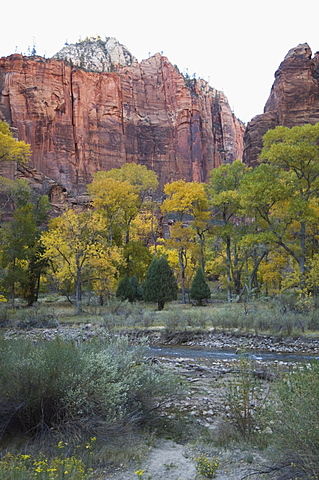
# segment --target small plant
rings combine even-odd
[[[82,460],[74,456],[67,457],[62,454],[50,459],[43,455],[34,458],[30,455],[23,454],[19,455],[13,455],[8,453],[0,459],[0,480],[22,480],[36,478],[39,480],[87,480],[91,478],[87,468]],[[61,448],[61,443],[60,441],[57,448]]]
[[[205,456],[201,455],[195,459],[196,461],[196,469],[199,474],[204,476],[208,478],[214,478],[216,474],[217,469],[219,465],[219,461],[215,458],[211,460]]]
[[[235,427],[245,440],[249,440],[256,429],[261,419],[261,415],[263,407],[262,389],[260,381],[254,376],[254,365],[252,361],[244,355],[242,355],[239,364],[239,371],[233,380],[230,381],[228,385],[227,400],[230,418]]]
[[[176,464],[175,464],[171,462],[172,463],[168,463],[164,464],[165,467],[168,472],[170,470],[177,467]]]
[[[140,469],[134,472],[137,476],[138,478],[142,478],[144,473],[145,473],[145,470]]]
[[[140,480],[144,480],[143,479],[147,480],[151,480],[152,478],[151,474],[146,477],[144,477],[144,473],[146,473],[146,471],[141,469],[140,469],[134,472]]]

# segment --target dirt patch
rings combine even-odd
[[[201,453],[195,449],[171,441],[159,440],[146,459],[140,466],[132,466],[128,469],[106,475],[103,480],[111,479],[116,480],[136,480],[140,478],[144,480],[196,480],[207,478],[199,475],[196,470],[196,457]],[[228,450],[216,451],[214,457],[218,459],[219,463],[218,469],[216,473],[215,480],[241,480],[246,477],[252,480],[257,480],[263,478],[263,472],[268,470],[265,464],[265,459],[258,452],[245,451],[238,449]],[[143,476],[138,478],[136,471],[143,472]]]
[[[138,471],[142,473],[143,471],[143,479],[162,480],[193,480],[196,475],[196,471],[194,461],[188,456],[187,449],[183,446],[174,442],[165,440],[159,440],[141,466],[132,466],[125,471],[113,473],[106,475],[105,479],[122,480],[137,480],[138,476],[135,472]]]

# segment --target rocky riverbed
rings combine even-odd
[[[96,336],[100,337],[117,336],[126,336],[132,344],[137,344],[141,342],[147,343],[151,346],[170,345],[199,346],[219,349],[244,351],[259,351],[283,353],[302,353],[315,356],[319,354],[319,337],[303,336],[286,337],[278,336],[270,336],[258,334],[243,334],[235,332],[221,332],[213,330],[197,331],[192,330],[168,332],[163,328],[144,329],[138,328],[134,329],[109,332],[104,328],[91,324],[87,324],[79,326],[69,326],[61,325],[55,328],[37,328],[24,330],[12,329],[7,329],[5,333],[5,339],[14,338],[18,336],[23,336],[34,340],[41,339],[48,340],[53,339],[58,336],[76,341],[85,341]]]

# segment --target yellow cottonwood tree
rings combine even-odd
[[[112,249],[105,244],[104,234],[105,226],[105,221],[102,215],[97,212],[91,212],[77,213],[73,210],[69,210],[60,217],[53,219],[49,226],[49,230],[43,233],[41,239],[45,249],[43,256],[51,261],[53,273],[60,285],[67,282],[75,287],[75,301],[78,313],[82,310],[81,304],[83,284],[89,282],[97,289],[99,294],[102,290],[110,287],[117,271],[117,267],[121,260],[120,256],[116,249]]]
[[[163,214],[169,214],[176,220],[170,230],[170,239],[167,240],[167,245],[171,248],[175,248],[178,253],[179,263],[181,274],[182,300],[185,304],[185,288],[186,270],[189,263],[189,258],[193,258],[196,250],[198,260],[204,270],[204,252],[205,232],[209,230],[210,226],[210,213],[208,209],[209,205],[205,185],[198,182],[187,182],[183,180],[178,180],[164,186],[164,191],[167,196],[161,206],[161,210]],[[200,248],[196,248],[196,239]],[[187,223],[184,222],[188,219]]]
[[[260,230],[269,233],[269,240],[270,244],[281,247],[295,261],[299,271],[301,291],[305,291],[306,285],[306,276],[310,269],[311,256],[317,247],[314,233],[318,230],[319,222],[318,212],[319,192],[319,122],[315,125],[304,125],[291,128],[280,126],[267,132],[263,137],[264,145],[260,155],[260,159],[268,162],[257,167],[244,179],[241,185],[241,203],[246,210],[254,219]]]
[[[239,253],[238,242],[241,237],[241,231],[239,225],[244,223],[241,208],[241,199],[239,190],[241,182],[250,169],[239,160],[237,160],[231,164],[226,164],[212,170],[210,175],[209,192],[213,218],[215,223],[214,232],[215,238],[221,241],[222,249],[222,254],[225,258],[227,282],[227,293],[228,301],[230,301],[233,292],[239,294],[241,289],[241,262]]]
[[[107,178],[112,178],[119,181],[126,181],[135,188],[135,192],[139,195],[139,200],[140,205],[145,202],[146,198],[151,195],[158,187],[158,180],[157,176],[154,171],[147,169],[146,166],[133,163],[127,163],[116,169],[112,169],[103,173],[103,176]]]
[[[135,164],[123,164],[121,168],[97,172],[94,176],[93,182],[88,187],[88,192],[92,199],[93,206],[104,214],[108,233],[109,245],[124,246],[122,251],[126,264],[122,273],[130,275],[136,275],[139,279],[145,275],[149,261],[146,262],[146,269],[143,273],[143,262],[141,262],[141,254],[144,248],[147,257],[146,249],[151,242],[155,244],[158,236],[158,218],[155,212],[158,208],[157,204],[151,199],[158,186],[158,180],[156,174],[144,166]],[[131,271],[135,266],[139,269],[135,272]]]
[[[17,161],[22,163],[26,163],[30,155],[30,145],[26,144],[25,142],[14,139],[8,124],[0,120],[0,161]]]
[[[92,199],[93,206],[102,213],[106,223],[106,228],[108,232],[108,240],[110,246],[114,244],[119,245],[123,244],[123,235],[125,244],[129,242],[129,234],[131,222],[136,216],[138,212],[138,202],[139,198],[134,187],[127,181],[116,180],[108,177],[107,172],[101,171],[95,174],[92,183],[87,186],[88,192]]]

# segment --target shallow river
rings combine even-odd
[[[197,360],[203,359],[222,360],[231,360],[239,358],[238,353],[234,350],[210,348],[211,347],[191,346],[175,346],[150,347],[150,354],[154,356],[177,358],[187,358]],[[319,356],[311,356],[306,354],[280,353],[258,351],[254,352],[250,352],[246,354],[254,360],[267,361],[300,362],[305,362],[315,360],[319,360]]]

